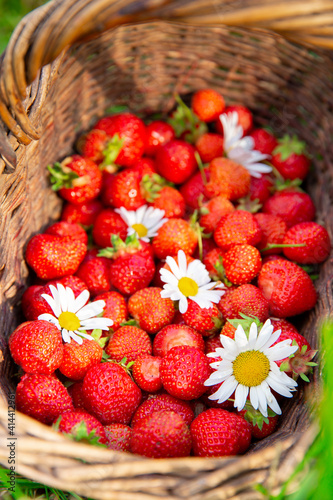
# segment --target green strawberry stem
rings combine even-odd
[[[206,124],[200,120],[184,102],[177,93],[174,97],[178,105],[172,116],[167,121],[173,128],[177,137],[181,137],[184,133],[185,135],[184,139],[188,142],[195,143],[198,138],[204,133],[206,133],[208,129]]]
[[[144,196],[146,200],[151,203],[158,198],[161,190],[166,186],[174,187],[174,183],[169,182],[158,174],[155,173],[152,175],[145,174],[141,181],[141,186],[144,192]]]
[[[208,181],[207,178],[204,168],[205,168],[203,164],[200,156],[198,152],[199,151],[195,151],[195,156],[202,179],[204,185],[206,185]]]
[[[123,138],[120,138],[119,134],[116,133],[107,143],[107,145],[103,152],[104,159],[100,166],[101,170],[102,169],[108,166],[113,165],[119,153],[125,142]]]
[[[278,145],[273,151],[273,155],[280,154],[281,160],[284,161],[289,158],[292,154],[300,155],[306,153],[306,144],[304,141],[300,141],[296,135],[290,136],[287,134],[282,137],[282,138],[278,140]]]
[[[128,236],[124,242],[118,235],[112,234],[111,237],[111,241],[112,247],[107,247],[99,251],[97,255],[99,257],[115,258],[117,255],[123,251],[128,252],[135,250],[140,248],[140,243],[135,233],[131,234],[133,235]]]
[[[63,188],[72,188],[74,179],[80,178],[78,174],[67,167],[63,166],[61,163],[57,162],[52,166],[50,165],[46,167],[50,173],[50,181],[52,186],[52,190],[57,191]]]
[[[306,245],[306,243],[301,243],[299,244],[268,244],[265,248],[261,250],[261,252],[265,252],[265,251],[277,248],[288,248],[301,247],[305,247]]]

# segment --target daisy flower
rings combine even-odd
[[[151,207],[153,206],[144,205],[135,211],[129,211],[122,207],[115,210],[122,218],[128,226],[128,230],[127,235],[129,236],[136,233],[137,237],[145,242],[149,242],[151,238],[155,236],[160,228],[168,219],[163,217],[166,211],[159,209]]]
[[[297,384],[292,378],[280,370],[276,362],[290,356],[297,350],[299,346],[292,346],[290,338],[274,345],[281,333],[281,329],[274,332],[274,326],[267,320],[259,332],[256,323],[252,323],[247,337],[242,326],[238,325],[233,339],[220,334],[220,338],[223,348],[217,348],[216,351],[207,355],[211,357],[221,357],[222,360],[210,364],[215,370],[205,382],[206,387],[221,383],[219,389],[208,398],[223,403],[235,392],[234,407],[241,411],[244,407],[248,396],[253,407],[267,417],[267,405],[277,414],[281,414],[281,410],[277,401],[272,393],[271,389],[285,397],[291,398]]]
[[[217,288],[224,288],[224,284],[217,284],[211,281],[209,274],[205,266],[200,260],[196,259],[187,264],[186,256],[183,250],[178,250],[178,263],[170,256],[166,257],[166,262],[172,271],[162,268],[160,271],[161,280],[165,283],[161,292],[161,297],[166,298],[170,298],[174,301],[179,301],[179,312],[186,313],[188,306],[188,298],[197,303],[202,308],[211,308],[214,303],[218,303],[221,297],[226,292]]]
[[[72,289],[68,287],[65,288],[62,284],[50,285],[51,295],[46,294],[42,294],[42,296],[50,306],[54,314],[45,313],[38,316],[38,319],[47,321],[53,324],[61,331],[64,342],[71,343],[71,338],[79,344],[83,343],[82,337],[92,340],[92,336],[87,334],[85,330],[90,330],[97,329],[108,330],[113,323],[110,318],[96,317],[103,312],[105,305],[104,300],[98,300],[87,304],[89,297],[89,290],[84,290],[76,299]]]

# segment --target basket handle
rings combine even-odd
[[[32,123],[23,104],[27,89],[36,78],[40,71],[50,72],[49,64],[54,61],[67,48],[77,42],[119,25],[156,19],[188,23],[200,26],[221,24],[271,29],[298,43],[333,49],[333,0],[284,0],[276,3],[276,0],[266,0],[264,4],[259,0],[257,4],[250,0],[244,0],[240,7],[229,0],[112,0],[51,0],[50,2],[35,10],[23,18],[14,31],[0,63],[0,118],[20,143],[27,144],[39,138],[40,132]],[[0,121],[0,153],[11,165],[15,165],[15,155],[5,135]],[[42,77],[39,83],[45,91]]]

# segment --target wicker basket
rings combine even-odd
[[[313,166],[308,187],[317,207],[317,219],[332,232],[333,160],[333,62],[327,49],[332,46],[332,1],[284,2],[257,0],[209,3],[205,1],[151,2],[54,0],[28,16],[19,24],[1,61],[0,86],[0,140],[1,244],[0,267],[1,306],[0,364],[1,386],[0,411],[0,462],[8,468],[8,397],[14,393],[14,367],[10,360],[6,339],[20,321],[19,300],[27,284],[28,270],[24,261],[24,249],[29,238],[60,216],[60,202],[49,187],[46,165],[69,154],[79,132],[88,128],[110,105],[127,104],[132,111],[142,114],[170,110],[174,103],[173,93],[186,94],[207,86],[220,90],[229,103],[243,103],[253,110],[258,125],[270,124],[279,135],[294,132],[306,141],[313,158]],[[260,482],[274,494],[303,456],[313,437],[301,386],[296,396],[285,404],[281,424],[275,434],[256,444],[244,456],[208,459],[195,458],[151,460],[136,456],[71,442],[48,427],[17,412],[15,425],[16,449],[16,472],[46,484],[97,499],[145,500],[190,498],[194,500],[233,499],[249,500],[263,498],[252,487]],[[320,321],[332,308],[332,261],[328,260],[323,265],[316,283],[319,299],[315,309],[300,319],[301,331],[315,348]],[[285,38],[320,45],[326,48],[295,44]],[[314,373],[312,388],[318,390],[318,374]],[[262,28],[278,29],[283,35]],[[243,24],[261,28],[239,27]]]

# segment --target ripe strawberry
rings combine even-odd
[[[107,440],[107,448],[118,451],[129,452],[131,443],[132,433],[132,429],[128,425],[117,423],[113,423],[115,424],[110,424],[104,427],[105,432]]]
[[[253,245],[244,244],[242,245],[236,245],[226,252],[226,253],[223,257],[223,264],[227,278],[232,284],[240,285],[251,282],[258,274],[261,268],[262,263],[260,253]]]
[[[258,277],[258,286],[268,301],[271,315],[281,318],[297,315],[314,307],[317,300],[316,291],[310,277],[301,267],[296,264],[286,260],[280,259],[264,263]]]
[[[108,259],[104,257],[97,257],[97,250],[90,250],[76,272],[76,276],[82,280],[86,285],[92,297],[109,291],[111,287],[110,272],[110,263]]]
[[[188,222],[183,219],[177,218],[168,219],[158,231],[156,236],[152,239],[152,244],[156,257],[160,259],[164,259],[169,255],[174,255],[178,254],[178,251],[182,249],[187,255],[192,255],[197,245],[197,235]]]
[[[240,105],[234,105],[230,106],[227,106],[224,111],[225,114],[230,114],[237,111],[238,119],[238,124],[242,126],[243,130],[243,136],[247,135],[251,132],[253,125],[253,118],[252,114],[248,108],[244,106]],[[216,131],[223,134],[223,128],[220,120],[216,120],[215,125]]]
[[[199,221],[200,226],[208,233],[214,232],[219,221],[223,216],[234,211],[235,209],[233,204],[224,196],[220,195],[215,197],[211,199],[200,208],[200,213],[201,215]]]
[[[162,383],[159,369],[162,358],[157,356],[153,356],[149,354],[143,354],[138,357],[135,360],[132,368],[132,372],[134,380],[141,389],[150,393],[154,393],[162,389]]]
[[[73,204],[68,202],[64,204],[61,216],[61,220],[70,223],[75,223],[80,224],[85,227],[88,227],[94,224],[94,222],[98,214],[103,208],[101,202],[95,199],[88,202],[79,204]]]
[[[274,184],[272,179],[269,174],[262,174],[260,178],[251,177],[249,195],[250,201],[256,201],[262,205],[271,195],[273,188]]]
[[[253,130],[248,134],[253,139],[254,145],[253,149],[258,151],[264,154],[271,155],[273,151],[278,144],[276,137],[272,133],[265,129],[261,128],[257,128]]]
[[[143,330],[135,326],[126,325],[119,328],[111,335],[109,342],[105,350],[106,354],[108,354],[112,360],[118,361],[120,362],[124,357],[129,362],[133,361],[143,354],[152,354],[152,344],[149,335]]]
[[[88,236],[86,232],[82,227],[82,226],[76,223],[69,223],[64,221],[60,221],[53,224],[46,229],[44,233],[61,237],[69,237],[75,240],[80,241],[87,246],[88,240]]]
[[[52,424],[63,412],[74,410],[72,401],[65,387],[54,375],[36,374],[24,374],[17,386],[16,393],[16,397],[15,401],[17,410],[45,424]]]
[[[105,131],[101,130],[92,129],[82,135],[81,134],[76,143],[76,148],[79,153],[83,156],[88,158],[93,161],[98,165],[102,163],[104,159],[103,151],[105,151],[109,139]]]
[[[169,410],[164,410],[150,414],[143,418],[134,426],[131,443],[131,451],[137,454],[153,458],[187,457],[190,453],[192,444],[189,428],[182,418],[176,412]]]
[[[22,367],[25,372],[30,373],[39,373],[49,375],[53,373],[61,364],[63,357],[63,346],[62,337],[59,329],[54,325],[45,321],[37,320],[22,323],[15,329],[9,338],[9,346],[10,352],[15,362]]]
[[[249,191],[251,178],[250,174],[246,168],[232,160],[228,158],[221,157],[219,158],[215,158],[209,165],[209,170],[210,174],[209,181],[204,186],[204,193],[206,197],[211,198],[222,195],[233,201],[243,197],[247,195]]]
[[[287,226],[284,220],[279,216],[268,213],[258,213],[253,216],[259,225],[262,233],[261,241],[257,244],[257,248],[265,255],[275,254],[282,252],[282,248],[274,246],[282,244],[287,230]],[[272,244],[273,248],[269,249]],[[264,248],[266,250],[263,252]]]
[[[207,387],[207,389],[203,396],[199,399],[205,404],[206,408],[206,409],[211,408],[216,408],[224,410],[233,411],[234,408],[232,399],[234,399],[234,394],[229,397],[231,398],[219,404],[217,400],[208,399],[210,398],[208,397],[215,393],[219,388],[221,384],[215,384],[215,385]],[[213,358],[209,357],[209,362],[211,363],[217,361],[221,361],[221,358]]]
[[[224,99],[221,94],[213,89],[210,88],[206,89],[202,89],[195,92],[192,97],[191,103],[191,107],[193,111],[199,118],[201,120],[205,122],[211,122],[218,119],[219,115],[225,110],[225,103]]]
[[[299,333],[296,327],[291,323],[285,319],[283,318],[270,318],[271,323],[274,327],[274,332],[280,328],[282,333],[287,332],[293,332],[297,334]]]
[[[128,309],[126,299],[118,292],[114,291],[111,291],[95,296],[94,300],[103,300],[105,303],[103,314],[103,317],[109,318],[113,320],[112,330],[115,331],[120,328],[121,324],[128,320]]]
[[[59,367],[59,371],[68,378],[72,380],[82,380],[90,368],[95,365],[100,363],[102,358],[103,350],[97,341],[88,339],[83,339],[83,343],[79,344],[76,342],[65,343],[63,350],[63,356],[62,361]]]
[[[113,423],[119,423],[128,424],[131,419],[141,400],[141,391],[131,378],[123,367],[115,363],[107,362],[92,367],[85,376],[83,382],[83,397],[85,406],[89,413],[93,414],[104,426]]]
[[[192,346],[202,351],[204,350],[204,341],[201,334],[189,326],[180,324],[170,324],[161,329],[156,335],[153,341],[153,355],[163,357],[175,346]]]
[[[197,172],[192,176],[185,182],[180,186],[180,192],[184,198],[185,202],[188,207],[192,209],[196,209],[200,208],[201,204],[209,200],[205,195],[204,192],[205,183],[209,181],[210,177],[209,167],[203,168],[203,174],[201,171]]]
[[[269,305],[267,300],[259,288],[251,284],[243,284],[238,287],[233,289],[227,294],[221,297],[218,307],[225,319],[240,318],[241,313],[247,316],[255,316],[263,323],[269,318]],[[225,334],[227,333],[221,332]]]
[[[200,397],[206,390],[204,383],[210,375],[210,369],[209,362],[205,354],[200,350],[195,347],[187,345],[181,345],[172,348],[162,360],[160,367],[160,371],[163,387],[173,396],[185,400],[190,400]]]
[[[264,417],[259,411],[254,409],[251,405],[246,404],[244,409],[236,413],[245,419],[250,424],[250,428],[251,432],[253,438],[260,440],[272,434],[275,430],[277,426],[278,420],[278,416],[268,408],[268,416]]]
[[[222,280],[225,276],[222,262],[225,251],[218,247],[216,247],[211,250],[204,256],[202,261],[210,275],[211,279],[216,280]]]
[[[54,167],[48,166],[51,176],[52,190],[58,191],[60,196],[67,201],[76,204],[82,204],[97,198],[101,190],[102,180],[102,174],[97,165],[89,159],[79,155],[73,155],[66,158],[60,163],[55,163]]]
[[[275,343],[275,344],[290,339],[293,345],[297,345],[298,349],[291,357],[276,361],[281,370],[286,372],[290,376],[296,377],[301,376],[302,379],[308,382],[309,380],[306,374],[312,371],[312,367],[316,365],[312,360],[317,352],[316,350],[312,350],[311,346],[305,337],[292,327],[290,330],[286,326]]]
[[[162,288],[156,287],[150,287],[139,290],[128,299],[128,306],[129,314],[134,318],[140,327],[150,334],[155,334],[165,326],[171,323],[175,314],[175,309],[173,301],[168,298],[162,298],[161,295]]]
[[[284,254],[287,258],[300,264],[318,264],[324,262],[329,256],[331,248],[331,244],[329,234],[325,228],[315,222],[302,222],[291,227],[285,234],[283,244],[291,245],[298,244],[303,244],[306,246],[300,247],[286,247],[282,249]]]
[[[171,125],[164,121],[160,120],[155,120],[150,123],[146,128],[147,138],[145,152],[145,155],[155,157],[158,147],[165,144],[171,140],[175,139],[175,133]]]
[[[215,158],[223,156],[223,139],[222,135],[208,132],[198,138],[195,144],[196,149],[198,152],[203,163],[207,163],[211,162]]]
[[[202,308],[195,302],[191,300],[188,300],[188,306],[187,310],[183,315],[184,320],[186,324],[191,327],[204,336],[208,336],[214,333],[221,328],[222,324],[222,317],[220,312],[216,304],[212,304],[212,308]]]
[[[268,213],[279,216],[286,222],[288,228],[302,222],[312,221],[315,217],[315,207],[312,200],[308,194],[301,192],[288,190],[284,190],[275,193],[265,202],[262,209],[264,213]]]
[[[87,246],[80,241],[77,241],[69,237],[62,237],[45,234],[37,234],[30,239],[27,246],[25,257],[28,264],[35,272],[40,279],[49,280],[64,277],[64,276],[74,274],[83,260],[87,250]]]
[[[59,432],[70,435],[75,441],[88,442],[92,444],[98,443],[105,444],[107,441],[106,434],[103,425],[94,417],[87,412],[75,410],[76,411],[65,411],[60,417],[60,421],[56,420]]]
[[[214,232],[214,240],[219,247],[226,251],[230,249],[235,245],[244,244],[255,246],[260,242],[262,235],[260,227],[254,216],[249,212],[242,210],[236,210],[228,214],[227,214],[220,219]]]
[[[169,394],[165,393],[163,394],[157,394],[150,397],[145,401],[140,404],[135,413],[132,419],[131,425],[133,427],[143,418],[157,411],[166,410],[171,410],[179,414],[186,423],[189,426],[194,417],[194,413],[190,403],[174,397]]]
[[[157,172],[156,165],[154,159],[147,157],[141,157],[133,166],[129,167],[132,171],[134,171],[138,173],[141,179],[145,176],[149,176],[158,175]]]
[[[103,196],[102,200],[105,205],[117,208],[123,207],[129,210],[136,210],[147,202],[143,196],[143,191],[140,184],[141,180],[140,172],[132,168],[128,168],[121,171],[109,179],[107,186],[103,188]]]
[[[111,240],[111,236],[114,234],[118,235],[121,239],[125,240],[127,233],[128,226],[121,216],[112,209],[110,208],[106,208],[99,213],[95,221],[93,228],[92,234],[95,244],[103,248],[106,247],[112,246]]]
[[[169,219],[172,218],[183,218],[185,214],[185,201],[181,193],[176,189],[171,186],[165,186],[158,192],[156,197],[150,204],[155,208],[161,209],[165,211],[164,217]]]
[[[208,457],[214,457],[236,455],[244,451],[250,445],[251,437],[250,425],[241,417],[222,409],[211,408],[198,415],[191,424],[190,429],[193,442],[193,451],[195,456]]]
[[[299,179],[303,180],[307,176],[310,165],[310,160],[306,153],[306,145],[295,136],[291,137],[289,135],[285,135],[284,137],[278,140],[277,146],[272,153],[271,163],[278,171],[284,179],[291,179],[289,180]]]
[[[174,139],[159,147],[155,155],[157,169],[159,174],[169,181],[178,184],[182,184],[193,175],[197,168],[197,162],[195,156],[195,149],[191,144],[179,139]]]
[[[75,409],[84,410],[85,410],[84,406],[83,397],[82,393],[83,381],[79,381],[74,383],[68,387],[68,392],[72,399],[73,403]]]
[[[134,165],[143,155],[146,145],[146,128],[142,120],[133,114],[129,113],[120,113],[112,116],[107,116],[101,119],[95,124],[94,129],[105,131],[109,139],[109,154],[111,154],[112,159],[112,163],[128,167]],[[106,163],[109,164],[108,158],[105,159]]]

